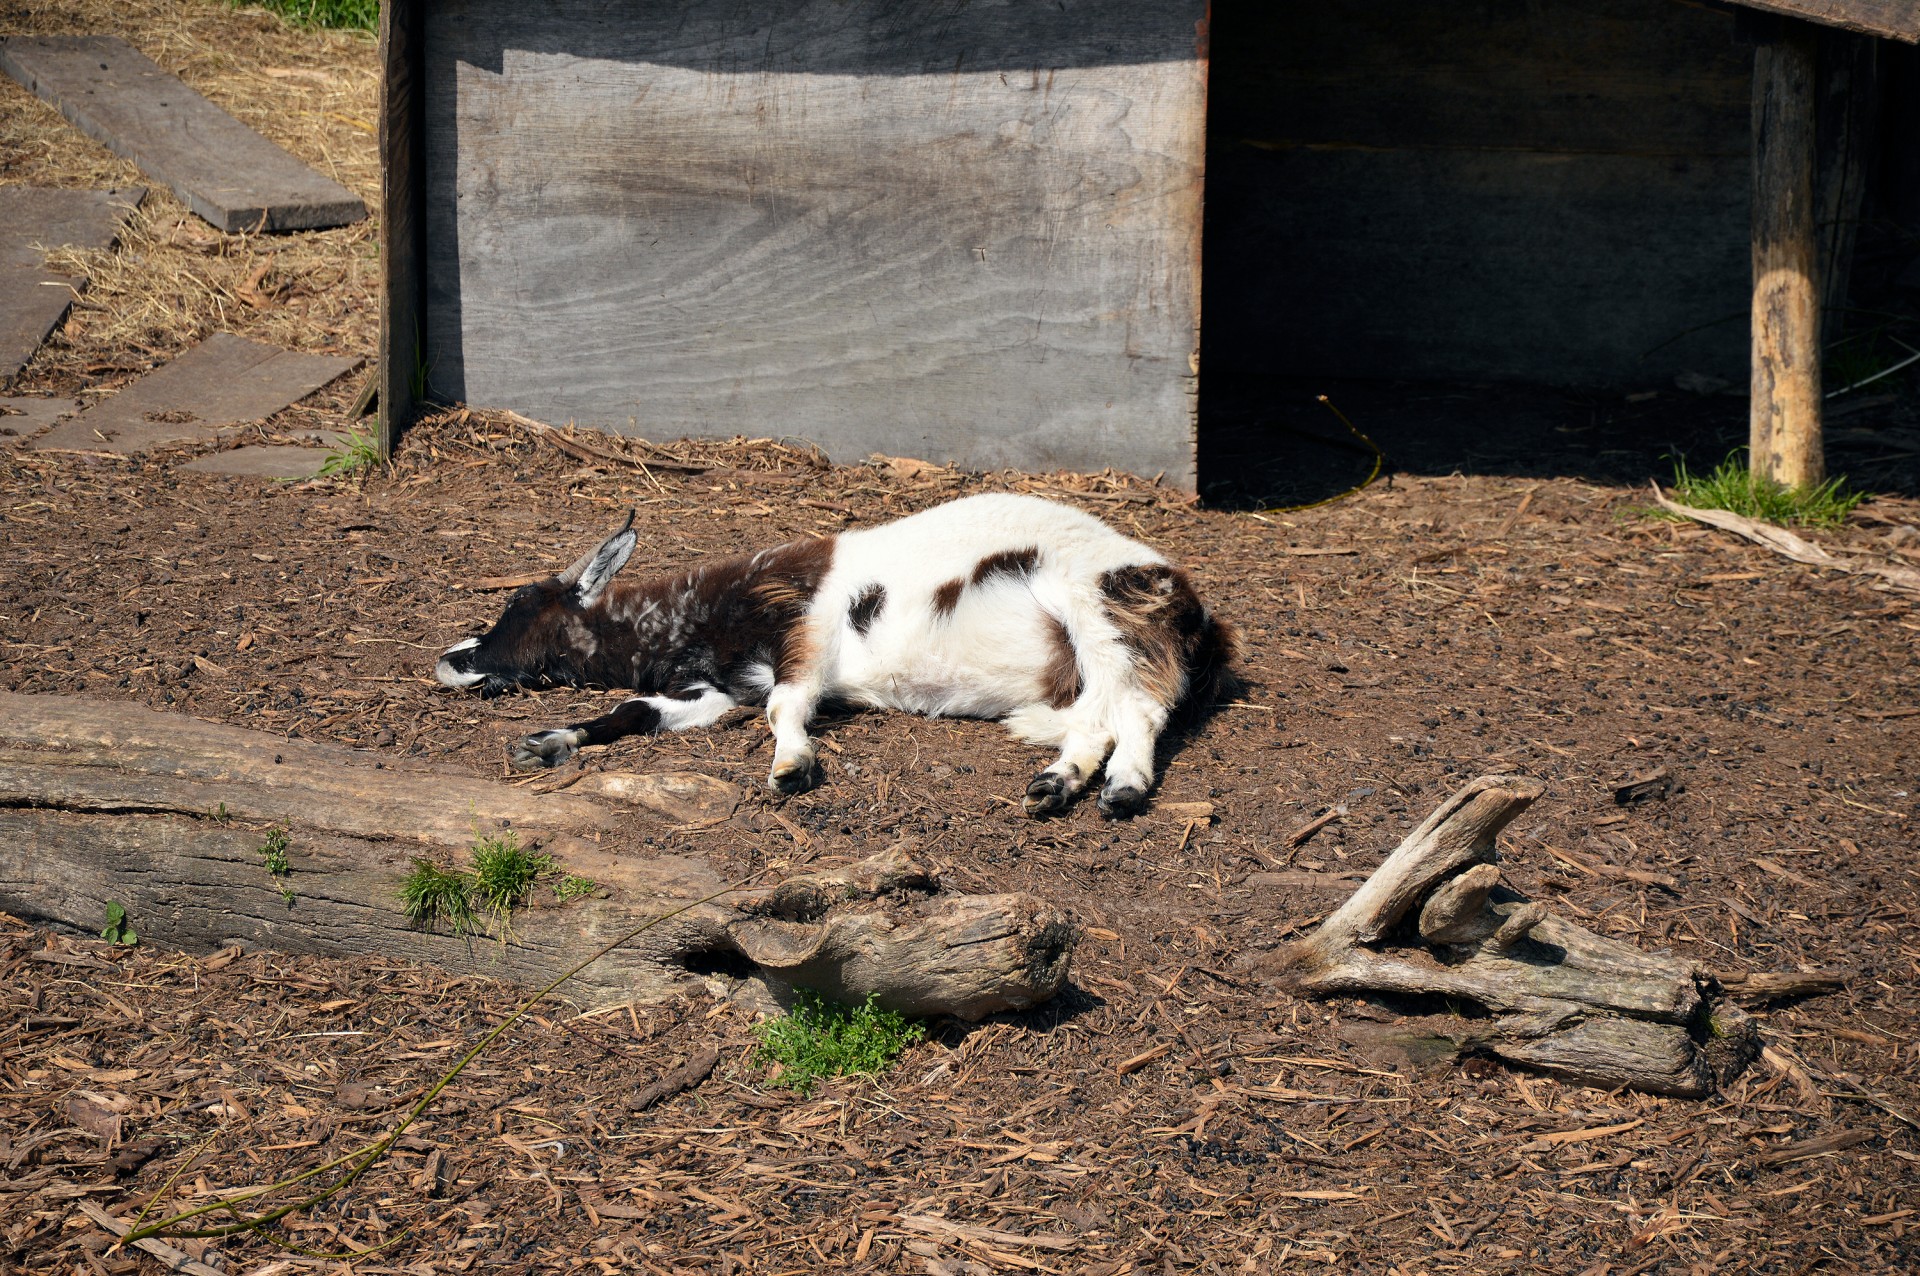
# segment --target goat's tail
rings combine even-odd
[[[1238,632],[1230,623],[1210,613],[1203,613],[1202,623],[1186,653],[1186,684],[1179,708],[1186,712],[1203,712],[1221,700],[1238,693],[1242,684],[1232,665],[1240,653],[1241,644]]]

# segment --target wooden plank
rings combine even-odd
[[[418,140],[421,125],[419,25],[422,5],[415,0],[389,0],[381,5],[379,38],[382,75],[379,109],[379,143],[382,165],[380,244],[382,277],[378,364],[369,387],[379,406],[378,442],[383,456],[388,456],[419,406],[416,401],[416,373],[423,363],[422,203],[424,195]]]
[[[120,38],[109,36],[15,36],[0,37],[0,69],[55,106],[77,127],[173,190],[194,212],[225,232],[287,231],[331,227],[357,222],[367,214],[364,202],[340,184],[320,174],[224,112]]]
[[[1322,0],[1314,5],[1225,5],[1215,19],[1215,61],[1209,96],[1210,144],[1355,145],[1643,154],[1746,156],[1749,57],[1733,42],[1733,17],[1659,0],[1489,0],[1443,4],[1420,0]]]
[[[145,198],[144,188],[93,190],[0,186],[0,382],[15,376],[68,313],[74,290],[85,283],[49,270],[44,265],[45,250],[63,247],[102,249],[113,246],[128,216]]]
[[[1752,340],[1750,418],[1750,461],[1753,471],[1795,488],[1819,484],[1825,472],[1821,425],[1821,374],[1819,248],[1815,216],[1817,28],[1804,23],[1786,23],[1778,34],[1756,46],[1753,92],[1752,234]]]
[[[1663,157],[1516,152],[1323,148],[1264,151],[1243,149],[1214,154],[1209,177],[1209,251],[1221,268],[1209,274],[1207,367],[1264,375],[1497,378],[1571,385],[1659,385],[1688,370],[1738,380],[1747,362],[1747,161],[1742,157],[1674,161]]]
[[[181,471],[276,480],[301,480],[316,477],[331,454],[327,448],[288,445],[252,445],[211,453],[178,466]]]
[[[151,373],[110,398],[61,423],[26,446],[32,449],[132,454],[180,440],[211,439],[218,429],[262,419],[315,391],[359,364],[358,358],[291,352],[218,332],[171,363]]]
[[[1210,374],[1500,378],[1556,384],[1658,386],[1687,371],[1734,380],[1746,374],[1750,55],[1732,43],[1732,16],[1657,0],[1482,0],[1438,6],[1423,0],[1328,0],[1316,5],[1219,6],[1214,23],[1207,189],[1206,365]]]
[[[1191,486],[1205,73],[1201,0],[960,8],[930,0],[803,0],[742,15],[732,2],[634,4],[589,0],[535,9],[496,0],[428,5],[424,38],[428,382],[435,395],[649,435],[750,433],[809,437],[839,459],[880,451],[980,467],[1123,467]]]
[[[1743,7],[1804,19],[1821,25],[1913,43],[1920,42],[1920,5],[1913,0],[1732,0]]]
[[[61,398],[27,397],[0,397],[0,435],[10,440],[32,435],[62,417],[79,411],[79,405],[72,400]]]

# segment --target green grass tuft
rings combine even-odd
[[[515,832],[508,830],[502,834],[481,836],[471,850],[472,897],[476,906],[504,921],[514,907],[522,903],[534,882],[540,875],[558,867],[551,856],[522,850]]]
[[[404,913],[412,924],[429,928],[444,921],[458,937],[470,935],[479,929],[472,898],[472,875],[462,871],[446,869],[424,858],[415,858],[409,872],[401,882],[399,894]]]
[[[1675,502],[1694,508],[1719,509],[1780,525],[1794,524],[1827,528],[1842,526],[1848,514],[1865,499],[1865,494],[1848,490],[1845,477],[1837,477],[1813,488],[1794,489],[1752,473],[1742,460],[1743,449],[1737,449],[1708,475],[1696,475],[1688,470],[1684,458],[1677,459],[1670,495]]]
[[[378,466],[382,460],[377,444],[371,435],[355,428],[345,434],[337,435],[340,444],[329,451],[318,472],[320,477],[337,478],[348,478],[370,471]]]
[[[281,15],[296,26],[357,30],[372,32],[378,28],[379,0],[248,0],[248,2]]]
[[[843,1075],[875,1075],[887,1069],[911,1045],[925,1039],[925,1025],[877,1006],[872,995],[864,1004],[851,1007],[829,1002],[808,991],[802,991],[789,1016],[766,1020],[755,1028],[761,1042],[757,1057],[782,1066],[773,1083],[810,1095],[819,1079]]]
[[[566,873],[561,880],[552,885],[556,899],[563,902],[592,894],[599,889],[599,884],[595,879]]]

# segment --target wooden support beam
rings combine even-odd
[[[420,406],[416,395],[425,337],[423,330],[421,228],[419,216],[423,158],[418,147],[421,52],[419,33],[421,6],[416,0],[388,0],[380,9],[379,45],[382,73],[379,109],[379,145],[383,163],[380,239],[382,273],[378,362],[372,388],[379,407],[378,443],[382,456],[390,457],[400,435]]]
[[[1793,487],[1817,484],[1825,478],[1821,423],[1821,370],[1819,252],[1814,195],[1816,156],[1816,79],[1819,29],[1804,22],[1785,21],[1756,47],[1752,116],[1753,144],[1752,247],[1753,278],[1750,460],[1753,471]]]

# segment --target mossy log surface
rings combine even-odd
[[[699,774],[588,773],[562,792],[540,793],[335,745],[280,737],[121,703],[0,692],[0,910],[97,933],[110,901],[122,905],[141,942],[201,951],[236,941],[292,953],[391,956],[540,987],[568,965],[647,920],[725,890],[729,883],[696,854],[635,854],[624,849],[630,829],[696,828],[729,818],[741,795],[731,784]],[[1029,895],[944,895],[933,872],[896,847],[863,863],[761,884],[695,907],[602,958],[562,990],[585,1006],[663,999],[699,986],[701,973],[721,966],[850,1000],[873,994],[894,1010],[971,1018],[1045,1002],[1064,982],[1075,934],[1064,914]],[[463,936],[410,924],[399,906],[399,884],[417,857],[459,867],[475,838],[511,829],[522,845],[551,854],[563,871],[598,883],[592,896],[561,902],[540,886],[502,934]],[[262,849],[272,829],[287,829],[290,873],[269,873]]]

